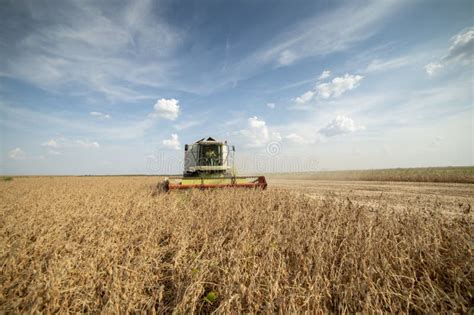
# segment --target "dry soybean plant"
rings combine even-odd
[[[135,177],[99,178],[20,178],[1,184],[0,197],[1,210],[0,223],[0,312],[117,312],[140,311],[185,313],[194,312],[242,313],[359,312],[472,312],[473,291],[472,256],[473,222],[472,213],[447,214],[435,208],[395,210],[385,206],[366,208],[347,200],[330,197],[313,199],[302,194],[281,190],[226,190],[161,193],[155,190],[155,179]]]

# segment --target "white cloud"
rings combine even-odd
[[[434,76],[438,70],[440,70],[443,66],[442,64],[438,63],[430,63],[426,65],[425,68],[426,73],[430,76]]]
[[[240,134],[244,136],[246,140],[249,147],[259,147],[265,145],[270,139],[270,133],[265,121],[259,119],[256,116],[248,118],[247,123],[247,128],[240,131]],[[277,137],[281,136],[277,133],[271,133],[272,137]]]
[[[105,114],[100,112],[96,112],[94,111],[89,113],[91,114],[89,115],[93,116],[97,117],[97,118],[102,120],[109,119],[112,117],[108,114]]]
[[[336,118],[331,121],[323,128],[319,130],[319,133],[327,137],[330,137],[350,133],[361,130],[365,130],[365,127],[360,125],[356,125],[354,121],[350,118],[339,114]]]
[[[45,156],[44,155],[32,156],[27,155],[21,148],[18,147],[13,149],[8,152],[8,157],[13,160],[44,160],[45,158]]]
[[[268,137],[268,130],[266,124],[266,122],[262,120],[259,120],[258,117],[254,116],[255,117],[250,117],[248,120],[249,127],[252,129],[261,131],[260,133],[266,140]]]
[[[9,151],[8,154],[9,158],[15,160],[22,160],[26,158],[26,154],[25,153],[21,148],[17,147]]]
[[[156,110],[150,115],[153,117],[160,117],[169,120],[174,120],[178,117],[179,113],[180,106],[179,105],[179,101],[175,99],[166,99],[162,98],[157,101],[154,106],[154,110]]]
[[[56,149],[59,148],[82,148],[86,149],[95,148],[99,148],[100,146],[98,142],[96,141],[83,140],[81,139],[73,140],[62,137],[55,139],[51,139],[43,143],[40,145]],[[52,150],[48,152],[49,154],[58,155],[56,150]]]
[[[295,102],[299,104],[304,104],[308,102],[314,97],[315,93],[314,91],[308,91],[303,94],[295,99]]]
[[[274,103],[267,103],[266,106],[271,109],[275,109],[276,104]]]
[[[47,153],[50,155],[62,155],[62,153],[58,151],[54,150],[49,150]]]
[[[448,55],[447,55],[442,59],[446,60],[459,60],[463,61],[472,62],[474,55],[474,26],[465,29],[451,39],[452,43],[449,49]]]
[[[60,146],[59,145],[57,141],[53,139],[51,139],[47,141],[42,143],[42,144],[40,145],[45,146],[56,148]]]
[[[74,141],[74,143],[75,145],[81,148],[87,149],[94,148],[98,148],[100,147],[99,143],[95,141],[83,140],[78,140]]]
[[[330,77],[331,73],[331,71],[329,70],[324,70],[319,77],[318,80],[323,80],[329,77]]]
[[[338,97],[346,92],[354,89],[358,87],[361,81],[364,77],[360,75],[354,75],[346,73],[344,76],[334,78],[331,82],[317,84],[314,89],[306,92],[300,96],[295,99],[295,102],[301,105],[305,104],[313,99],[315,96],[321,99],[326,99]]]
[[[327,83],[323,83],[316,86],[316,90],[319,96],[324,99],[327,99],[331,97],[339,97],[347,91],[353,90],[353,89],[357,88],[360,82],[364,77],[360,75],[356,75],[346,74],[342,77],[338,77],[334,78],[331,82]]]
[[[451,38],[452,43],[448,51],[447,55],[440,58],[438,62],[432,62],[424,66],[428,75],[431,76],[435,75],[437,71],[449,63],[453,63],[458,62],[471,66],[474,60],[474,26],[470,27],[462,30],[462,31]]]
[[[165,147],[176,150],[180,150],[181,146],[179,139],[177,134],[172,134],[170,139],[166,139],[162,142]]]

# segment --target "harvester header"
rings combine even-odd
[[[236,176],[234,165],[235,147],[228,144],[227,141],[218,141],[211,137],[199,139],[194,144],[186,144],[184,150],[184,170],[182,178],[174,179],[165,179],[163,186],[164,190],[199,188],[201,189],[216,188],[255,188],[266,189],[267,183],[264,176]]]

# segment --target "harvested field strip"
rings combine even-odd
[[[336,171],[303,172],[299,173],[282,173],[268,174],[268,177],[276,179],[283,178],[287,179],[328,180],[333,181],[337,180],[344,181],[380,181],[403,182],[423,182],[456,183],[474,183],[474,167],[470,166],[464,167],[445,167],[423,168],[410,168],[362,170]]]

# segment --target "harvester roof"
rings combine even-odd
[[[206,138],[208,139],[204,138],[201,139],[195,142],[198,144],[222,144],[223,142],[217,140],[211,137]]]

